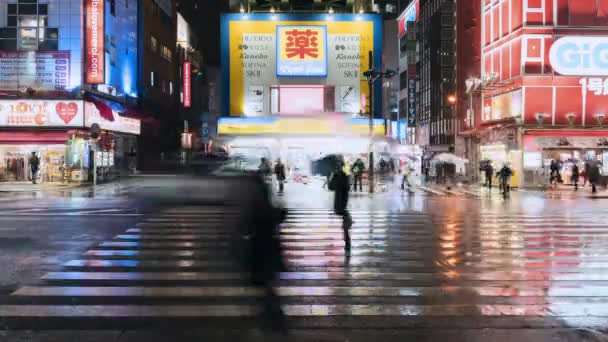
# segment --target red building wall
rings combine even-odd
[[[481,119],[481,99],[480,94],[476,94],[471,97],[466,93],[466,87],[465,83],[468,78],[476,77],[480,77],[481,61],[481,1],[457,1],[457,57],[457,96],[459,100],[457,107],[457,118],[459,119],[458,130],[462,132],[469,128],[466,123],[467,112],[471,107],[471,100],[473,105],[473,113],[475,113],[474,123],[478,123]]]
[[[558,125],[570,125],[568,114],[574,113],[573,125],[596,125],[595,113],[608,113],[608,90],[604,96],[603,85],[599,91],[596,83],[605,81],[605,77],[561,75],[553,70],[549,58],[549,52],[554,41],[566,36],[581,36],[606,35],[605,27],[608,26],[608,0],[481,0],[483,5],[482,12],[482,57],[481,76],[496,73],[496,83],[484,90],[483,108],[482,113],[487,114],[481,122],[490,123],[500,119],[505,113],[496,113],[494,97],[513,91],[521,91],[521,110],[514,109],[511,114],[523,113],[525,123],[537,124],[537,113],[546,113],[545,124]],[[590,82],[594,82],[594,87],[589,86]]]

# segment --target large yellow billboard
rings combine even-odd
[[[325,108],[333,108],[335,112],[369,113],[369,93],[367,83],[362,77],[362,73],[368,69],[368,53],[373,52],[376,70],[381,70],[382,18],[376,15],[320,14],[311,15],[265,14],[227,14],[222,17],[222,33],[223,111],[233,116],[257,117],[275,114],[283,99],[278,94],[282,86],[304,85],[309,86],[323,86],[326,90],[322,100],[330,102]],[[375,99],[380,99],[382,90],[379,83],[375,90]],[[380,107],[375,107],[378,114]]]

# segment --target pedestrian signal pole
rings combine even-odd
[[[373,60],[373,52],[369,50],[368,55],[368,74],[369,72],[368,81],[369,105],[369,133],[370,137],[369,148],[369,192],[373,194],[375,189],[374,174],[374,155],[373,151],[374,119],[374,98],[373,87],[375,80]]]

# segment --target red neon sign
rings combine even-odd
[[[184,107],[187,108],[191,107],[191,63],[189,62],[184,62],[183,69],[183,97]]]
[[[104,54],[104,0],[86,0],[86,36],[87,40],[86,49],[86,82],[92,84],[103,84],[104,82],[105,65]]]

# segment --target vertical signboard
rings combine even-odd
[[[86,0],[86,75],[86,82],[90,84],[104,84],[104,68],[105,64],[104,57],[104,8],[105,0]]]
[[[191,63],[189,62],[184,62],[183,69],[183,97],[184,107],[186,108],[190,108],[191,106]]]
[[[416,115],[416,80],[412,78],[408,79],[408,126],[411,127],[415,127]]]

